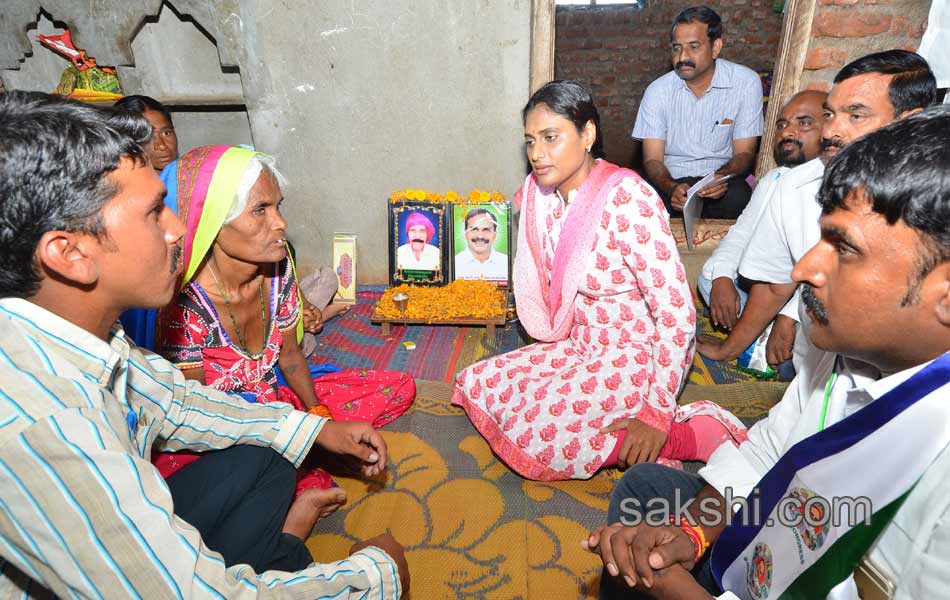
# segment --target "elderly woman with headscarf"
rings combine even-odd
[[[159,350],[188,377],[225,391],[243,394],[248,400],[264,403],[279,401],[293,404],[297,408],[341,420],[363,420],[379,428],[403,414],[415,397],[415,384],[411,376],[404,372],[364,370],[329,373],[314,379],[311,368],[301,351],[301,298],[285,234],[286,222],[280,212],[282,179],[271,156],[240,147],[208,146],[194,149],[178,159],[178,214],[187,227],[182,246],[185,269],[182,290],[164,313]],[[165,477],[198,457],[180,454],[157,456],[155,463]],[[321,472],[303,477],[297,489],[330,486],[329,478]]]

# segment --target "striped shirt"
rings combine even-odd
[[[197,530],[176,516],[168,487],[149,461],[152,449],[201,451],[226,448],[239,442],[272,448],[298,467],[327,420],[297,411],[285,404],[251,404],[186,379],[169,362],[130,343],[117,324],[107,342],[24,299],[0,298],[0,596],[82,598],[122,597],[135,598],[399,598],[400,592],[396,565],[380,548],[368,548],[334,564],[314,564],[296,573],[272,571],[257,574],[247,565],[226,566],[220,555],[205,546]]]
[[[659,139],[665,141],[664,163],[673,179],[702,176],[720,167],[732,158],[732,141],[762,136],[764,125],[761,82],[758,74],[747,67],[717,58],[711,86],[699,99],[673,70],[654,81],[647,87],[639,107],[632,137],[638,139]]]

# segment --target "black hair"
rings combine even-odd
[[[833,79],[836,84],[856,76],[871,73],[894,75],[889,85],[888,95],[896,117],[907,111],[919,108],[925,108],[936,102],[937,89],[935,76],[924,58],[913,52],[897,49],[893,49],[867,55],[853,61],[842,68]]]
[[[144,114],[145,110],[151,110],[159,112],[165,116],[169,122],[173,124],[172,118],[170,113],[162,103],[148,96],[142,95],[130,95],[122,98],[114,103],[113,108],[137,114]]]
[[[596,158],[603,158],[604,156],[599,114],[589,91],[579,82],[571,80],[555,80],[544,85],[532,95],[522,112],[524,122],[529,112],[537,106],[543,104],[555,113],[571,121],[575,126],[578,132],[582,132],[587,123],[593,121],[595,128],[595,140],[591,148],[591,154]]]
[[[916,293],[914,287],[936,266],[950,259],[950,107],[939,106],[897,121],[857,139],[837,153],[828,166],[817,199],[825,215],[843,206],[848,195],[856,190],[862,190],[867,195],[873,211],[883,216],[889,225],[900,220],[920,235],[924,248],[918,255],[918,272],[905,303],[913,303]]]
[[[477,216],[481,214],[487,214],[492,220],[497,231],[498,222],[497,217],[490,211],[486,209],[482,208],[475,208],[468,212],[465,216],[463,223],[466,229],[468,228],[468,223],[471,218]]]
[[[715,11],[705,6],[696,6],[687,8],[682,11],[675,17],[671,31],[671,40],[676,26],[680,24],[684,24],[694,22],[700,22],[707,25],[707,34],[710,44],[722,37],[722,19]]]
[[[143,116],[107,108],[97,108],[50,94],[35,92],[10,91],[0,94],[0,262],[4,267],[0,272],[0,297],[31,297],[39,288],[41,277],[34,259],[37,244],[46,232],[57,230],[88,233],[100,237],[105,233],[101,221],[101,209],[118,191],[108,175],[118,168],[122,157],[129,157],[139,165],[148,164],[140,145],[150,140],[151,128]]]

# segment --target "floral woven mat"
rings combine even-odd
[[[308,544],[318,562],[341,559],[354,542],[389,530],[406,548],[412,576],[412,599],[596,599],[600,580],[600,560],[581,549],[580,541],[593,528],[604,523],[611,490],[619,472],[615,470],[602,471],[589,480],[546,483],[524,480],[499,461],[459,408],[450,404],[451,385],[440,382],[419,381],[417,398],[412,409],[382,431],[390,450],[390,466],[385,481],[367,482],[341,476],[335,479],[347,492],[350,500],[339,512],[320,522]],[[734,411],[748,424],[762,417],[781,394],[782,384],[755,384],[739,386],[688,386],[684,396],[713,400]],[[751,393],[736,393],[745,388]]]

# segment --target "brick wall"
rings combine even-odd
[[[834,76],[843,65],[868,53],[894,48],[916,50],[926,27],[931,1],[927,0],[818,0],[813,24],[812,35],[803,75],[803,86],[823,90],[829,89]]]
[[[684,8],[697,4],[696,0],[651,0],[646,8],[638,10],[629,5],[592,7],[586,6],[557,6],[556,18],[555,73],[557,78],[575,79],[589,85],[601,115],[607,158],[619,164],[639,167],[639,151],[629,136],[643,92],[649,83],[670,70],[669,35],[673,19]],[[759,71],[772,69],[781,32],[782,15],[772,11],[774,0],[724,0],[709,5],[722,15],[724,26],[724,45],[721,57]]]

